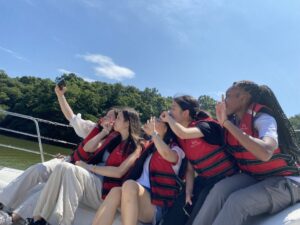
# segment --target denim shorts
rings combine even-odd
[[[155,210],[153,219],[152,223],[141,223],[144,225],[150,225],[150,224],[154,225],[158,223],[166,212],[166,208],[164,207],[159,206],[155,206]],[[151,195],[151,189],[142,185],[149,194]]]

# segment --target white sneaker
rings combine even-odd
[[[4,211],[1,210],[0,213],[0,225],[12,225],[12,218],[9,214]]]

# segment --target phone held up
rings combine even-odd
[[[66,88],[66,80],[65,82],[64,78],[58,78],[60,79],[56,79],[56,84],[60,89],[61,91],[65,86]]]

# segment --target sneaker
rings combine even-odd
[[[12,217],[7,213],[1,210],[0,213],[0,225],[12,225]]]
[[[47,225],[47,222],[43,219],[35,221],[34,222],[33,218],[27,218],[25,224],[26,225]]]

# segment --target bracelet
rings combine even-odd
[[[86,168],[88,171],[93,172],[95,167],[95,165],[89,164],[88,164]]]
[[[225,119],[222,124],[222,127],[224,127],[225,122],[230,121],[227,119]]]
[[[152,137],[157,136],[158,136],[158,132],[157,131],[153,131],[151,135]]]

